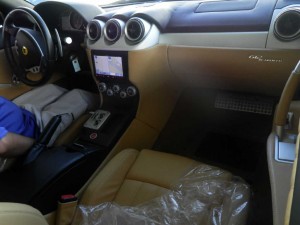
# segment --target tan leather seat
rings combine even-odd
[[[15,203],[0,203],[0,224],[7,225],[46,225],[47,223],[43,216],[39,211],[28,205],[21,204]]]
[[[80,204],[87,205],[97,205],[104,202],[115,202],[121,205],[134,206],[164,194],[179,178],[183,176],[189,171],[199,165],[204,165],[199,162],[183,157],[171,154],[150,150],[145,150],[139,151],[132,149],[126,149],[115,156],[92,181],[85,190],[80,200]],[[218,178],[227,181],[232,180],[232,174],[223,170],[222,175]],[[2,217],[7,217],[7,211],[2,215],[4,204],[0,204],[0,220],[2,225]],[[235,208],[231,205],[224,206],[226,212],[230,215],[233,213],[229,211]],[[227,224],[236,224],[236,222],[233,214],[233,218],[228,219],[229,223]],[[243,198],[249,198],[249,193],[243,193]],[[78,218],[74,218],[73,224],[78,224]],[[238,219],[245,221],[246,216],[243,216]],[[3,225],[10,224],[18,224],[16,223],[3,223]],[[33,220],[39,220],[39,217],[35,218],[32,217]],[[25,224],[35,224],[33,223],[22,223]],[[235,202],[231,204],[238,204]],[[244,224],[242,222],[237,224]]]
[[[126,149],[114,157],[92,182],[85,191],[80,202],[84,204],[94,205],[102,202],[113,201],[119,204],[133,206],[158,196],[170,189],[170,185],[172,184],[194,167],[199,164],[193,160],[175,155],[155,151],[147,150],[138,151],[133,149]]]

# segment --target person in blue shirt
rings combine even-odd
[[[25,151],[33,144],[35,139],[38,138],[39,132],[36,123],[34,115],[30,112],[18,106],[4,97],[0,97],[0,107],[1,111],[0,116],[0,155],[4,156],[4,157],[20,155]]]
[[[53,116],[58,115],[67,115],[62,117],[62,121],[53,136],[49,144],[52,145],[55,140],[61,132],[62,132],[71,124],[73,120],[78,118],[82,114],[89,110],[93,110],[99,107],[99,96],[83,90],[78,89],[68,90],[53,84],[49,84],[35,89],[34,89],[15,99],[13,102],[3,97],[0,97],[0,157],[14,157],[25,153],[33,144]]]

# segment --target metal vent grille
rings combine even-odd
[[[247,95],[242,95],[230,93],[221,93],[217,95],[215,102],[215,108],[231,110],[236,111],[240,111],[244,112],[261,114],[266,115],[272,115],[273,113],[273,107],[274,103],[272,99],[262,97]]]

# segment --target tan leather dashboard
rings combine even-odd
[[[194,87],[198,87],[218,89],[253,93],[276,96],[280,96],[286,81],[295,65],[300,58],[300,52],[293,50],[244,49],[230,48],[210,48],[178,46],[157,45],[157,46],[143,50],[129,52],[129,78],[132,83],[137,86],[140,96],[139,106],[136,118],[158,131],[163,128],[173,109],[181,92],[185,88]],[[89,55],[90,59],[90,51],[87,51]]]
[[[174,74],[179,77],[181,82],[185,83],[189,86],[198,86],[208,88],[226,89],[229,90],[280,96],[282,90],[288,77],[300,58],[300,52],[292,50],[238,49],[210,48],[200,48],[184,47],[170,46],[168,49],[168,54],[170,66]]]

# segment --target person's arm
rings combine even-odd
[[[0,156],[3,157],[13,157],[21,155],[25,153],[33,144],[35,140],[31,138],[27,137],[17,134],[9,132],[5,135],[5,136],[0,139]]]

